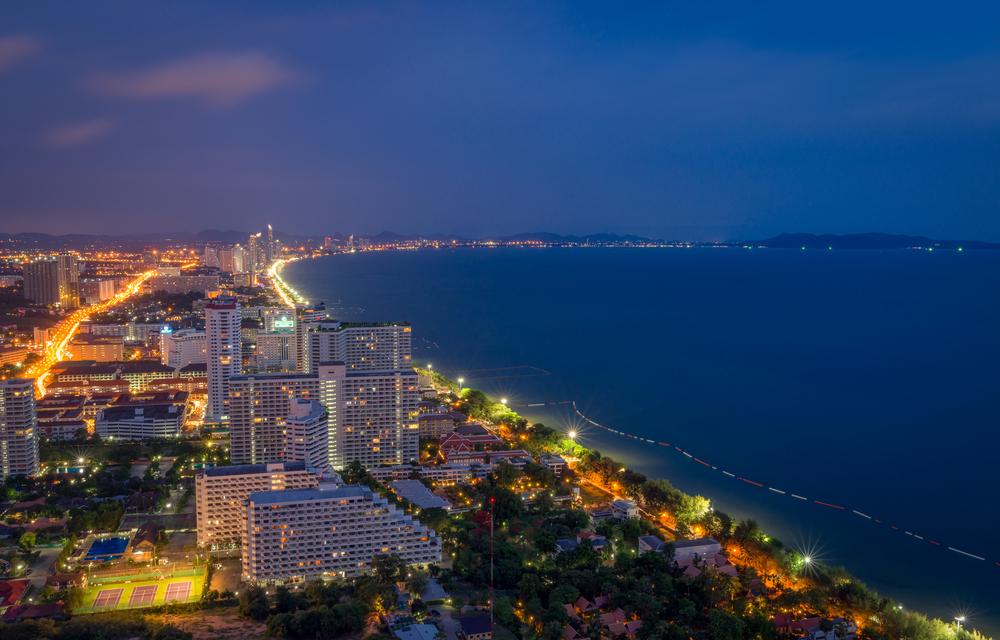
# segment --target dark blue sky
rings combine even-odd
[[[457,233],[471,236],[536,231],[579,234],[604,231],[683,239],[761,238],[784,231],[909,233],[942,238],[1000,241],[1000,118],[1000,6],[993,3],[750,2],[622,3],[255,3],[93,2],[6,2],[0,10],[0,231],[124,233],[211,228],[256,230],[268,222],[290,233]]]

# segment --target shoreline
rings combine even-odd
[[[761,501],[756,501],[752,498],[735,498],[730,497],[726,501],[729,505],[738,511],[746,515],[748,518],[753,516],[755,511],[759,511],[759,505],[756,504]],[[854,553],[847,548],[841,556],[837,563],[847,562],[852,556],[853,558]],[[901,585],[899,588],[900,591],[904,591],[911,588],[918,589],[922,589],[922,586],[918,586],[910,587],[910,585],[919,585],[923,583],[906,582],[906,585]],[[873,577],[869,576],[869,579],[871,579],[875,582],[881,584],[880,588],[890,590],[895,587],[886,587],[886,585],[881,583]],[[662,469],[658,472],[654,470],[650,472],[654,475],[650,475],[650,478],[662,475]],[[741,508],[737,509],[733,505],[734,500],[738,500],[740,504]],[[790,522],[796,522],[800,518],[793,515],[789,519]],[[931,578],[932,574],[928,573],[922,573],[921,576],[925,575]],[[903,596],[903,600],[907,601],[906,595],[904,592]],[[545,418],[542,416],[536,416],[536,420],[538,418]],[[618,451],[622,455],[626,455],[624,452]],[[443,329],[438,326],[438,330],[439,332]],[[317,275],[313,273],[312,276],[314,277]],[[706,490],[703,486],[702,491]],[[862,511],[868,511],[863,508]],[[327,293],[322,294],[327,296]],[[498,390],[494,389],[495,393]],[[497,405],[497,402],[492,404]],[[560,399],[559,397],[554,399]],[[528,411],[532,411],[529,408]],[[647,467],[650,465],[644,465]],[[701,486],[700,484],[695,486]],[[677,471],[676,469],[672,471]],[[780,484],[776,486],[781,486]],[[673,475],[673,472],[670,474]],[[510,413],[514,413],[513,411]],[[764,489],[765,491],[768,489]],[[805,495],[809,495],[808,493]],[[749,489],[749,487],[746,488]],[[912,575],[911,578],[912,581]]]

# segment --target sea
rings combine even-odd
[[[1000,251],[812,250],[725,248],[574,248],[469,248],[363,252],[296,261],[283,268],[283,277],[307,299],[324,301],[334,317],[347,321],[409,321],[413,327],[413,361],[507,401],[529,420],[579,434],[579,442],[652,477],[664,477],[684,492],[703,495],[734,518],[756,518],[770,535],[830,565],[843,566],[871,588],[905,606],[948,621],[965,615],[967,625],[1000,639],[1000,469]]]

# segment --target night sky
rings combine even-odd
[[[848,233],[872,231],[1000,242],[1000,113],[1000,5],[995,3],[851,2],[517,3],[444,2],[360,3],[90,1],[86,2],[5,2],[0,10],[0,231],[64,233],[136,233],[214,228],[256,230],[267,223],[295,234],[455,233],[471,237],[532,231],[578,234],[609,232],[692,240],[757,239],[783,232]]]

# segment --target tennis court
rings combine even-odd
[[[188,582],[176,582],[167,585],[164,597],[164,602],[169,602],[172,600],[181,600],[186,601],[189,596],[191,591],[192,584],[189,580]]]
[[[116,605],[119,603],[121,597],[124,592],[124,588],[118,588],[116,589],[106,589],[99,592],[94,602],[94,607]]]
[[[130,605],[134,604],[151,603],[154,601],[158,586],[156,585],[147,585],[134,587],[130,596],[129,601]]]

